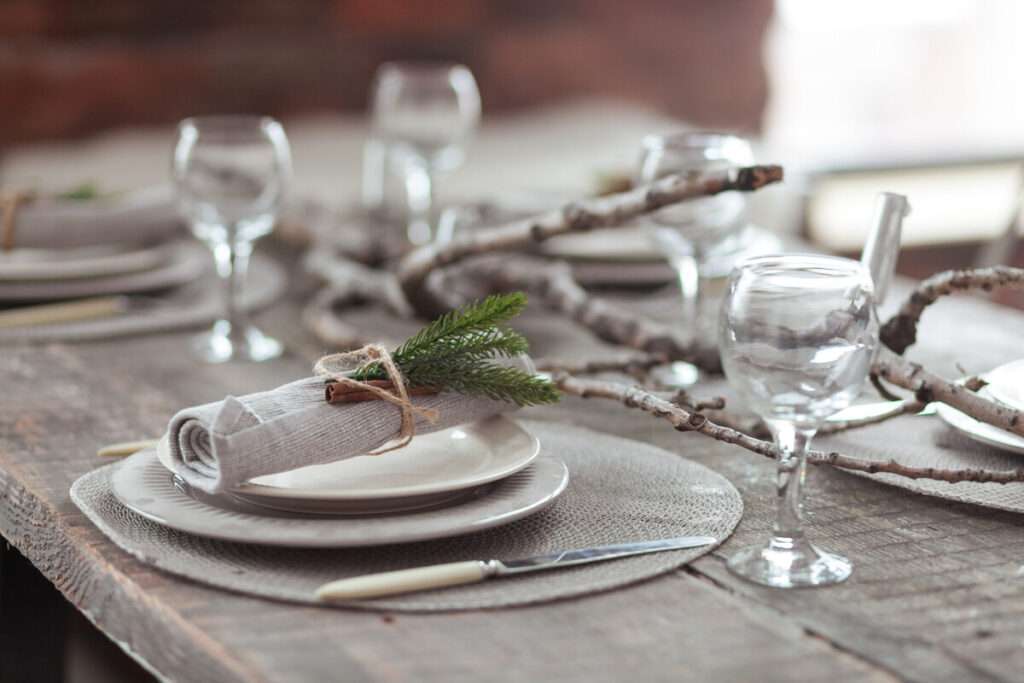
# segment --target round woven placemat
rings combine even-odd
[[[711,535],[722,541],[730,535],[743,513],[740,494],[725,478],[705,467],[649,445],[565,425],[529,422],[523,424],[540,438],[543,452],[563,459],[571,471],[569,488],[551,508],[528,518],[494,530],[438,541],[345,550],[289,549],[217,541],[171,530],[137,515],[121,505],[110,492],[109,475],[113,465],[90,472],[76,481],[70,492],[75,504],[117,545],[147,564],[216,587],[278,600],[316,604],[315,589],[330,580],[370,573],[467,559],[514,558],[568,549],[686,535]],[[397,597],[349,603],[347,607],[399,611],[435,611],[492,608],[529,604],[609,590],[665,573],[714,549],[707,547],[659,553]]]
[[[837,451],[853,456],[879,462],[895,460],[902,465],[954,470],[981,469],[996,471],[1016,470],[1024,465],[1024,456],[1007,452],[976,442],[947,425],[937,416],[904,416],[873,425],[831,435],[821,435],[814,440],[812,447],[818,450]],[[954,483],[925,479],[910,479],[891,474],[852,473],[919,493],[1015,512],[1024,512],[1024,483],[1010,483],[1006,484],[966,482]]]

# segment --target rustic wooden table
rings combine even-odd
[[[280,604],[215,590],[156,571],[116,548],[70,502],[67,489],[79,475],[101,464],[94,453],[100,445],[160,434],[169,416],[182,406],[272,386],[306,373],[321,349],[297,325],[297,305],[285,303],[264,317],[265,326],[289,342],[289,356],[261,366],[201,366],[188,357],[185,333],[78,345],[36,345],[0,350],[0,533],[104,633],[160,677],[176,681],[451,680],[891,680],[944,681],[1024,680],[1024,517],[926,497],[832,470],[810,472],[807,504],[811,534],[856,562],[854,578],[840,587],[798,591],[770,590],[743,582],[727,573],[723,558],[769,529],[773,499],[773,463],[698,436],[677,434],[658,421],[606,403],[570,401],[532,416],[580,424],[660,445],[723,472],[742,491],[747,511],[735,535],[719,550],[674,573],[623,590],[529,608],[428,615],[368,613]],[[911,353],[947,375],[955,375],[957,359],[972,373],[1021,355],[1024,316],[975,299],[945,301],[926,315],[922,344]],[[9,605],[39,589],[7,571],[0,611],[10,643],[46,628],[46,597],[19,613]],[[542,352],[547,341],[570,330],[569,323],[536,316],[526,323]],[[645,301],[650,310],[671,311],[671,302]]]

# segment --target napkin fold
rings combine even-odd
[[[323,377],[310,377],[267,391],[184,409],[171,418],[168,430],[169,449],[175,473],[200,490],[213,494],[232,489],[252,478],[311,465],[328,463],[371,452],[398,436],[401,425],[401,411],[395,405],[377,400],[346,404],[328,404],[325,400],[325,381]],[[433,423],[418,412],[416,418],[416,434],[423,434],[478,420],[515,409],[516,404],[450,392],[414,397],[413,405],[434,411],[439,418]]]

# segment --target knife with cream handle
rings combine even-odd
[[[324,584],[315,593],[320,601],[342,601],[372,598],[480,582],[489,579],[578,565],[650,553],[698,547],[717,543],[717,539],[709,536],[690,536],[566,551],[516,560],[475,560],[434,565],[343,579]]]

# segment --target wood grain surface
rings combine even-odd
[[[855,575],[845,586],[792,592],[764,589],[734,578],[725,570],[724,557],[768,531],[774,502],[772,463],[698,436],[677,434],[649,417],[627,414],[612,405],[574,400],[529,414],[532,418],[571,422],[660,445],[725,473],[743,493],[747,511],[736,534],[718,551],[673,574],[623,590],[535,607],[435,615],[396,615],[292,606],[213,590],[155,571],[116,548],[78,512],[68,498],[68,487],[81,473],[104,463],[94,454],[101,445],[159,435],[173,412],[186,405],[269,387],[308,373],[317,354],[327,351],[301,331],[294,299],[269,312],[263,325],[288,341],[290,355],[271,364],[201,366],[188,357],[187,333],[80,345],[34,345],[0,351],[0,532],[100,629],[159,677],[177,681],[722,680],[909,680],[922,681],[1021,680],[1024,675],[1024,517],[921,496],[835,471],[812,471],[807,489],[811,536],[855,561]],[[954,376],[957,358],[973,373],[1021,355],[1024,316],[969,299],[943,302],[925,316],[922,348],[909,353]],[[566,322],[533,312],[522,322],[539,355],[592,354],[603,347]],[[408,332],[406,323],[386,320],[372,310],[359,310],[350,319],[393,338]],[[665,318],[674,315],[675,300],[669,295],[644,297],[630,303]]]

